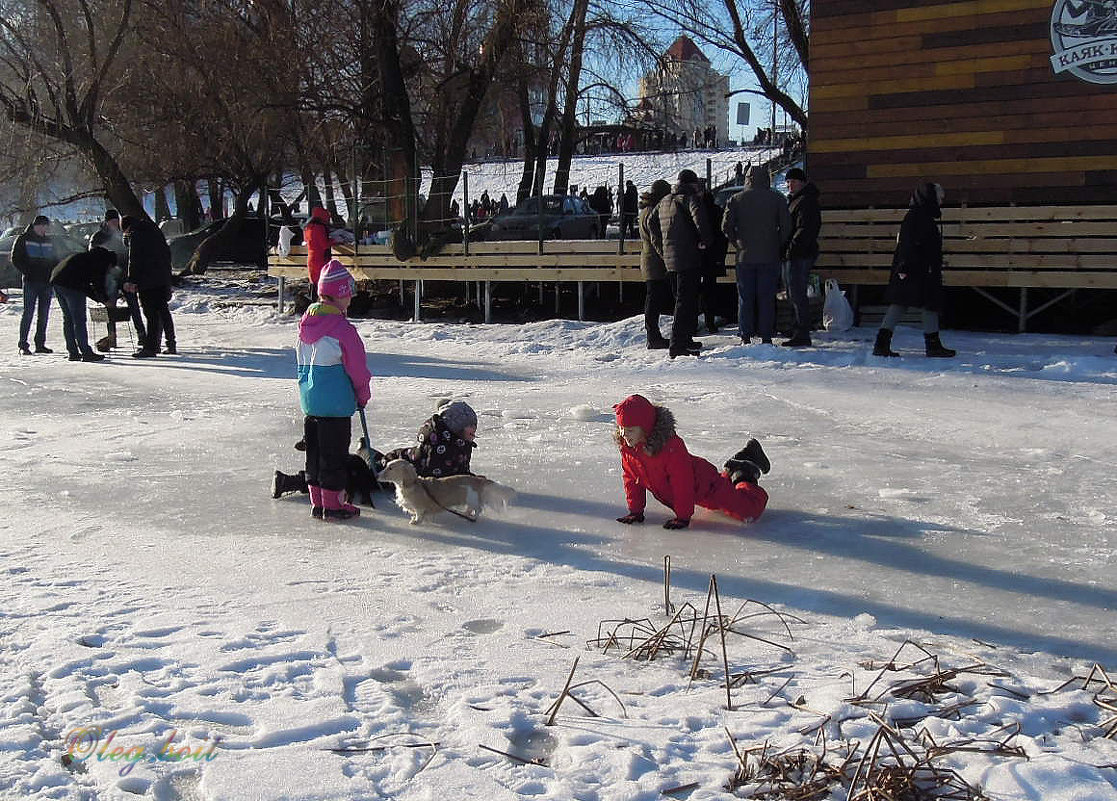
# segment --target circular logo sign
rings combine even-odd
[[[1056,0],[1052,11],[1050,35],[1054,53],[1050,60],[1055,73],[1069,72],[1084,81],[1099,84],[1117,84],[1117,0]]]

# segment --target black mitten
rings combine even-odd
[[[624,524],[643,523],[644,521],[644,517],[643,513],[630,513],[617,519],[616,521]]]
[[[671,530],[684,529],[688,528],[689,524],[689,520],[682,520],[678,518],[672,518],[663,523],[663,528]]]

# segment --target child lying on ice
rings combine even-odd
[[[628,514],[616,519],[624,524],[643,523],[648,490],[661,503],[670,508],[675,516],[662,525],[668,529],[687,529],[696,505],[721,512],[743,522],[751,522],[760,517],[766,507],[768,495],[757,483],[761,474],[770,472],[770,463],[756,439],[749,439],[745,447],[726,462],[724,471],[720,472],[709,462],[688,452],[683,441],[676,433],[674,416],[667,408],[653,404],[639,394],[630,396],[614,407],[617,423],[614,439],[620,450]]]

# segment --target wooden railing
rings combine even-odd
[[[1043,207],[945,208],[941,222],[944,239],[944,282],[947,286],[1038,288],[1117,288],[1117,206],[1073,207],[1051,206]],[[852,284],[887,284],[897,234],[905,209],[825,211],[818,271]]]
[[[944,210],[942,224],[945,257],[944,282],[947,286],[971,287],[1018,319],[1022,331],[1028,318],[1076,290],[1086,288],[1117,289],[1117,206],[1043,206],[1031,207],[954,208]],[[387,246],[366,245],[334,247],[334,253],[360,279],[378,279],[501,282],[643,281],[639,268],[639,241],[596,240],[586,241],[553,240],[541,243],[534,241],[485,242],[447,245],[436,255],[400,262]],[[816,273],[852,286],[887,284],[897,234],[905,209],[825,210]],[[281,278],[305,279],[306,251],[296,246],[289,256],[269,255],[269,274]],[[1051,288],[1068,290],[1038,307],[1028,309],[1028,288]],[[986,290],[994,288],[1019,288],[1019,302],[1013,308]],[[723,281],[733,282],[734,252],[727,256],[728,275]]]

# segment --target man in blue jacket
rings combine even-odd
[[[46,216],[39,215],[14,242],[11,257],[12,265],[22,274],[23,298],[24,305],[21,319],[18,348],[21,355],[32,355],[28,338],[32,321],[37,312],[37,324],[34,340],[36,354],[48,354],[54,352],[44,344],[53,292],[50,282],[51,273],[58,260],[55,256],[54,245],[48,233],[50,222]]]

